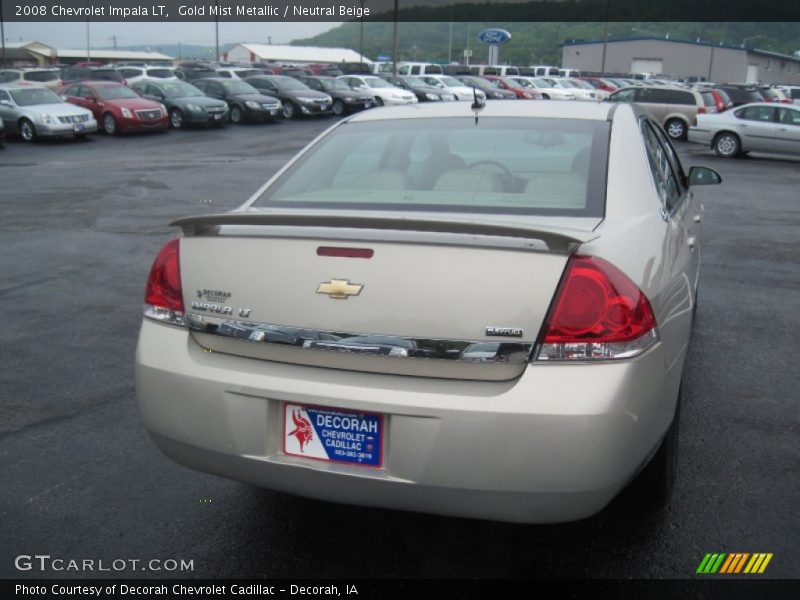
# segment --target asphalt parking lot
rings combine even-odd
[[[800,159],[752,156],[739,160],[720,160],[700,146],[678,145],[686,167],[700,163],[720,171],[724,184],[700,190],[705,204],[704,237],[697,320],[685,375],[681,420],[679,482],[671,504],[660,510],[642,512],[634,497],[625,494],[601,514],[583,522],[554,526],[522,526],[436,517],[335,505],[297,498],[190,471],[169,461],[156,450],[141,426],[134,399],[133,360],[146,278],[153,257],[173,231],[167,224],[176,217],[234,208],[251,194],[294,153],[333,121],[312,120],[228,128],[32,144],[11,140],[0,151],[0,288],[5,320],[0,332],[0,538],[0,577],[87,576],[93,573],[17,571],[13,559],[22,554],[44,554],[69,559],[193,559],[193,571],[168,573],[180,577],[440,577],[444,578],[591,577],[691,577],[706,552],[774,552],[766,577],[800,578],[800,399],[798,369],[800,318]],[[159,576],[165,573],[126,568],[117,574],[134,577]]]

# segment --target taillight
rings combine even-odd
[[[703,106],[702,106],[698,108],[697,114],[706,114],[707,111],[705,107]]]
[[[144,316],[158,321],[181,326],[185,325],[184,316],[184,308],[180,270],[179,246],[181,241],[176,237],[167,242],[160,251],[152,265],[146,287]]]
[[[601,360],[629,358],[640,354],[659,340],[656,321],[647,297],[625,274],[608,262],[600,258],[585,256],[574,256],[570,260],[547,319],[536,356],[536,360]]]

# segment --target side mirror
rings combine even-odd
[[[721,176],[714,170],[710,168],[699,166],[694,166],[689,169],[688,180],[690,186],[703,185],[713,185],[720,184],[722,180]]]

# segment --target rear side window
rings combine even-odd
[[[577,216],[595,217],[604,215],[609,125],[607,121],[559,119],[484,117],[476,123],[472,116],[441,119],[410,119],[348,123],[340,126],[314,146],[286,172],[255,202],[255,206],[400,211],[488,213]]]
[[[642,120],[641,129],[644,143],[653,182],[662,204],[663,210],[668,214],[672,213],[681,201],[682,193],[679,178],[671,161],[667,150],[662,144],[657,135],[654,127],[648,120]]]
[[[137,77],[142,75],[142,70],[135,68],[123,68],[119,70],[121,75],[125,78],[132,78]]]
[[[672,104],[694,106],[696,104],[695,96],[691,92],[676,90],[668,90],[668,99],[667,103]],[[713,98],[712,101],[708,106],[713,105]]]
[[[772,122],[775,120],[775,108],[764,106],[751,106],[739,110],[734,114],[739,118],[751,121]]]
[[[793,100],[796,99],[800,99],[800,88],[793,88],[789,90],[790,94],[790,96]]]
[[[709,107],[717,106],[713,96],[711,92],[701,92],[701,96],[703,100],[704,106]]]
[[[3,72],[0,72],[0,83],[12,82],[18,80],[20,76],[19,73],[12,71],[7,71]]]
[[[635,90],[635,102],[639,103],[668,104],[669,91],[667,90],[655,88],[643,88]]]

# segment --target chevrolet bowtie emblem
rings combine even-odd
[[[358,295],[364,286],[361,284],[350,284],[349,280],[333,279],[329,282],[324,282],[320,284],[316,291],[316,293],[329,295],[330,298],[337,299],[347,299],[349,296]]]

